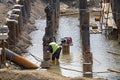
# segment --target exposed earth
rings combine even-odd
[[[103,79],[96,79],[80,78],[68,78],[55,73],[50,72],[46,70],[18,70],[9,68],[7,69],[0,69],[0,80],[105,80]],[[35,0],[37,1],[33,4],[30,5],[32,5],[31,10],[31,16],[27,24],[25,24],[25,28],[24,31],[23,31],[19,41],[18,42],[16,49],[16,52],[20,54],[23,53],[27,52],[26,49],[30,44],[31,46],[30,38],[28,34],[33,31],[37,29],[36,28],[34,25],[35,21],[36,20],[40,18],[44,18],[45,16],[44,9],[46,5],[46,1],[40,0]],[[5,19],[7,16],[7,12],[12,9],[13,4],[8,3],[2,4],[4,3],[0,3],[0,18],[1,16],[0,20],[1,24],[5,24],[6,23]],[[68,3],[66,2],[68,6],[72,7],[71,6],[71,5],[68,1]]]

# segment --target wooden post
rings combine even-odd
[[[16,43],[16,39],[17,41],[16,36],[16,27],[18,22],[16,20],[12,20],[8,19],[7,21],[7,25],[9,29],[9,33],[8,34],[9,38],[7,39],[9,46],[10,49],[14,51]]]
[[[5,43],[3,39],[2,41],[2,51],[1,58],[1,62],[3,66],[6,66],[6,60],[5,47]]]
[[[65,54],[70,54],[70,46],[68,45],[62,45],[62,53]]]
[[[11,14],[9,18],[10,19],[17,20],[15,21],[20,22],[18,21],[19,19],[19,15],[17,14]],[[20,25],[16,24],[16,38],[18,38],[19,34],[19,26]]]
[[[22,10],[21,8],[22,14],[23,23],[26,23],[28,19],[27,9],[28,10],[26,7],[27,6],[26,3],[27,3],[26,0],[19,0],[18,3],[18,4],[23,5]]]
[[[14,9],[18,9],[21,10],[17,12],[13,12],[13,14],[18,14],[19,15],[18,20],[18,29],[19,31],[18,32],[20,36],[22,29],[23,25],[22,14],[22,8],[23,6],[19,4],[15,4],[17,5],[14,5]]]
[[[6,65],[6,58],[5,47],[5,43],[4,39],[5,41],[8,37],[8,34],[9,30],[7,26],[6,25],[2,26],[4,25],[0,26],[0,39],[1,43],[0,41],[0,47],[3,47],[1,48],[3,49],[0,48],[0,68],[4,68]]]
[[[18,7],[16,6],[15,8],[19,8],[20,7],[21,12],[20,15],[20,25],[19,23],[20,27],[20,34],[23,29],[24,23],[25,23],[24,20],[25,14],[24,9],[24,5],[22,0],[19,0],[18,3],[18,5],[21,5]]]
[[[88,9],[87,6],[87,0],[80,0],[80,9],[79,7],[80,11],[79,9],[80,13],[80,25],[82,40],[82,55],[84,60],[83,61],[83,76],[86,77],[92,77],[93,76],[92,73],[92,63],[93,63],[92,59],[92,55],[90,51],[90,41],[89,26],[89,11],[86,9]]]
[[[24,4],[27,16],[26,19],[27,17],[27,22],[30,16],[31,4],[30,6],[31,1],[29,0],[24,0]]]

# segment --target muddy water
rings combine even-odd
[[[70,46],[70,54],[62,54],[61,52],[60,61],[60,65],[58,66],[52,66],[51,69],[48,70],[51,71],[64,75],[62,76],[73,77],[81,77],[82,75],[82,51],[80,42],[81,40],[79,26],[78,28],[79,22],[77,17],[61,17],[60,20],[60,26],[57,33],[57,42],[60,43],[60,39],[67,36],[68,37],[72,37],[73,41],[73,46]],[[90,36],[91,50],[92,54],[93,52],[93,71],[94,77],[98,77],[107,79],[112,80],[116,80],[120,79],[120,74],[116,73],[112,73],[107,71],[108,68],[111,68],[120,69],[120,56],[117,55],[117,56],[107,52],[110,51],[108,52],[120,53],[120,45],[114,40],[110,40],[106,39],[104,35],[102,34],[91,34]],[[46,24],[44,19],[39,19],[41,20],[37,20],[35,25],[37,26],[38,30],[31,33],[30,36],[31,36],[33,45],[32,45],[28,48],[28,52],[33,54],[33,55],[37,56],[39,60],[43,59],[43,55],[42,40],[44,33],[44,31]],[[39,62],[31,56],[28,56],[27,54],[27,58],[37,64],[40,65],[40,62]],[[94,20],[95,19],[91,18],[90,22],[94,22]]]

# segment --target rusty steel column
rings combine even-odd
[[[53,35],[52,22],[52,9],[51,5],[49,5],[45,8],[46,18],[46,22],[45,35],[43,37],[43,62],[41,63],[41,67],[44,68],[49,68],[50,66],[49,62],[50,58],[50,55],[47,55],[50,53],[47,53],[48,46],[51,41],[53,41],[52,37],[53,39]]]
[[[80,13],[80,25],[82,40],[82,50],[83,60],[84,58],[83,63],[83,76],[86,77],[92,77],[93,76],[92,71],[92,63],[93,65],[92,57],[92,53],[90,51],[90,41],[89,26],[89,12],[87,6],[87,0],[80,0],[80,11],[79,9]]]
[[[44,34],[43,41],[43,60],[44,60],[41,65],[41,67],[45,68],[49,68],[50,66],[49,62],[50,64],[49,60],[50,62],[50,53],[47,52],[48,46],[49,43],[53,41],[56,41],[55,37],[58,25],[59,21],[58,23],[59,17],[59,9],[58,5],[59,7],[58,3],[59,5],[59,0],[50,0],[49,3],[45,9],[46,17],[47,20],[46,21],[45,36]]]
[[[52,24],[53,28],[52,26],[53,30],[53,36],[55,36],[58,28],[59,26],[59,19],[60,5],[60,1],[58,0],[50,0],[50,4],[52,8],[53,13],[52,14]]]

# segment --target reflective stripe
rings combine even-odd
[[[60,46],[54,42],[49,43],[50,47],[51,45],[53,50],[52,54],[54,54],[59,47],[60,49]]]

